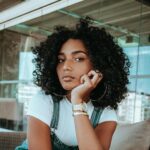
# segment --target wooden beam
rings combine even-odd
[[[2,0],[0,3],[0,12],[11,7],[16,5],[24,1],[22,0]]]

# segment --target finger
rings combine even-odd
[[[95,88],[97,81],[99,77],[99,75],[93,70],[92,70],[88,73],[88,77],[89,76],[92,83]]]
[[[92,80],[93,77],[99,78],[98,77],[102,78],[100,77],[102,77],[102,73],[100,73],[100,72],[96,70],[95,72],[95,70],[91,70],[88,74],[89,78],[90,76]]]
[[[98,70],[91,70],[90,72],[89,70],[88,76],[94,75],[97,74],[101,77],[103,76],[101,72]]]
[[[95,70],[95,72],[100,76],[98,77],[102,77],[103,76],[101,72],[99,70]]]
[[[93,70],[92,70],[88,72],[88,76],[89,76],[91,80],[95,74],[96,76],[96,72]]]
[[[103,75],[100,71],[99,73],[99,70],[95,70],[95,72],[99,75],[98,82],[98,83],[103,79]]]
[[[91,82],[88,76],[88,74],[87,76],[86,74],[82,76],[80,80],[82,84],[86,82],[86,83],[90,83]]]
[[[91,70],[88,74],[88,76],[92,76],[91,80],[93,84],[96,84],[96,86],[99,82],[103,77],[102,78],[102,73],[98,72],[100,71]]]
[[[96,82],[96,86],[99,84],[102,79],[103,78],[98,78],[98,80]]]

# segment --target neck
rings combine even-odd
[[[66,96],[69,101],[71,102],[71,91],[68,91]]]

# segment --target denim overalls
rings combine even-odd
[[[52,146],[53,150],[77,150],[79,149],[78,146],[69,146],[60,141],[57,136],[56,136],[54,132],[51,131]],[[54,109],[51,123],[51,128],[55,129],[53,130],[57,129],[58,124],[59,120],[59,101],[57,101],[53,98],[54,105]],[[93,113],[92,111],[91,122],[94,128],[96,127],[99,121],[101,114],[103,110],[103,109],[98,108],[94,108]]]
[[[69,146],[60,141],[53,131],[51,131],[52,147],[53,150],[77,150],[79,149],[78,146]],[[59,119],[59,101],[54,97],[53,96],[53,101],[54,103],[53,108],[54,106],[52,119],[51,121],[51,125],[50,127],[55,130],[56,130],[58,125]],[[98,108],[94,108],[93,112],[92,113],[91,119],[90,119],[92,124],[94,128],[96,127],[99,121],[101,114],[103,110],[104,109]],[[23,144],[15,148],[17,149],[14,150],[28,150],[28,147],[27,140],[26,140],[22,143]]]

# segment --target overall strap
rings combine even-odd
[[[52,96],[53,100],[53,113],[50,127],[56,129],[57,129],[58,125],[59,117],[59,101],[55,98],[57,97]]]
[[[91,122],[94,128],[98,125],[100,117],[103,111],[103,109],[101,108],[95,108],[95,106],[91,117]]]

